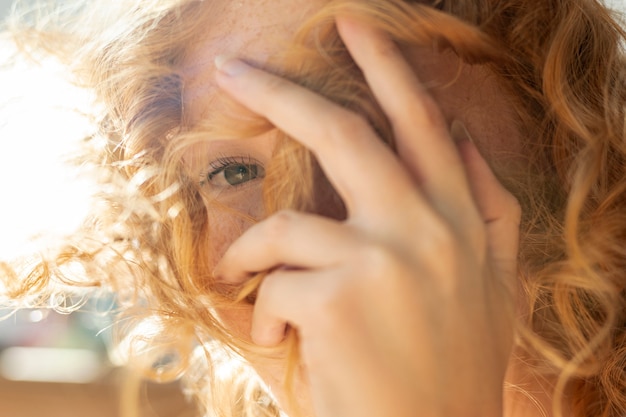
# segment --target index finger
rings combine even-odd
[[[216,58],[218,84],[241,103],[253,111],[267,118],[276,126],[311,150],[317,157],[326,174],[344,200],[350,214],[374,208],[387,208],[387,204],[396,204],[399,196],[416,193],[411,177],[398,161],[394,154],[380,140],[364,118],[299,85],[236,60],[223,61]]]
[[[438,105],[418,78],[415,71],[395,42],[382,32],[352,19],[343,17],[337,19],[337,26],[342,38],[356,63],[361,69],[378,102],[384,110],[391,123],[400,157],[411,172],[417,178],[424,192],[442,212],[453,211],[445,216],[451,219],[461,218],[470,211],[466,209],[473,206],[463,163],[456,146],[451,138],[446,121]]]

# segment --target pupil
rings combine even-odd
[[[224,171],[224,176],[227,182],[231,185],[237,185],[250,180],[256,178],[254,165],[232,165],[234,166],[227,167]]]

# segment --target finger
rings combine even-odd
[[[276,346],[285,338],[287,327],[290,326],[299,329],[307,319],[311,317],[309,305],[313,303],[320,288],[323,288],[325,272],[313,271],[298,271],[278,270],[268,275],[260,286],[253,312],[251,331],[251,337],[254,343],[263,346]]]
[[[356,21],[345,18],[337,19],[338,29],[355,62],[362,70],[378,102],[384,110],[392,125],[400,157],[417,179],[432,202],[444,211],[452,211],[446,218],[454,218],[467,213],[467,209],[472,203],[463,165],[455,145],[450,137],[446,122],[437,104],[423,86],[400,50],[389,37]]]
[[[493,259],[502,265],[507,264],[514,269],[517,259],[519,240],[519,230],[521,211],[519,204],[515,198],[499,181],[472,141],[468,131],[462,123],[455,121],[452,125],[452,134],[457,141],[458,147],[466,169],[472,194],[486,228],[488,245]]]
[[[348,227],[332,219],[314,215],[292,211],[282,211],[253,226],[231,245],[215,268],[214,275],[221,283],[242,283],[255,273],[285,266],[298,269],[321,268],[329,267],[341,260],[345,252],[359,243],[355,232],[350,233]]]
[[[357,211],[388,204],[413,190],[413,181],[394,155],[378,138],[364,118],[300,86],[261,70],[249,66],[238,60],[231,60],[224,63],[216,59],[218,67],[217,80],[219,85],[241,103],[255,112],[268,118],[274,125],[305,145],[317,156],[325,172],[345,202],[350,215]]]

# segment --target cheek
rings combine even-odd
[[[210,210],[208,216],[209,225],[208,230],[208,256],[211,267],[215,267],[229,246],[246,230],[251,226],[251,222],[235,213],[229,213],[221,209]]]
[[[216,265],[230,245],[250,227],[263,218],[265,212],[262,195],[262,185],[258,184],[226,198],[218,198],[213,202],[204,201],[207,208],[208,231],[207,257],[212,268]]]
[[[262,207],[260,199],[251,199],[258,202],[257,206],[250,206],[247,211],[235,210],[232,206],[222,207],[216,207],[208,209],[208,255],[210,268],[214,268],[232,243],[251,226],[255,223],[251,218],[261,218]],[[236,337],[243,340],[250,341],[250,331],[253,305],[241,304],[233,308],[217,308],[216,312],[220,320],[231,333]]]
[[[221,208],[217,209],[209,210],[208,216],[209,222],[209,226],[208,230],[210,239],[208,247],[209,251],[209,261],[212,269],[217,264],[230,245],[244,232],[254,223],[241,217],[237,212],[231,212],[227,209]],[[234,337],[250,342],[250,334],[253,306],[245,304],[238,304],[237,307],[230,308],[230,307],[217,308],[216,312],[220,320]]]

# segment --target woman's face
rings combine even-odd
[[[183,73],[186,78],[184,96],[186,118],[194,125],[220,112],[220,103],[216,100],[218,89],[214,79],[215,73],[214,59],[218,56],[239,57],[262,68],[270,56],[279,52],[285,42],[289,41],[300,24],[326,4],[329,0],[211,0],[211,7],[215,9],[210,22],[206,22],[206,31],[183,64]],[[267,134],[257,137],[232,140],[220,140],[207,138],[206,143],[194,149],[194,162],[189,168],[192,176],[198,176],[202,189],[202,194],[208,209],[212,250],[210,254],[212,264],[217,262],[224,251],[251,223],[236,212],[255,218],[263,217],[262,184],[264,169],[273,153],[274,135]],[[426,84],[445,86],[455,79],[454,83],[445,87],[435,87],[432,91],[448,121],[459,119],[464,123],[481,150],[488,158],[499,153],[515,154],[519,145],[519,134],[509,104],[488,72],[483,67],[464,65],[458,77],[459,61],[452,52],[436,53],[429,47],[407,50],[407,56],[421,80]],[[208,203],[216,200],[220,205]],[[224,206],[235,211],[224,210]]]
[[[289,40],[300,23],[324,5],[328,0],[212,0],[212,6],[216,9],[204,35],[193,49],[184,65],[183,72],[186,77],[184,98],[187,117],[193,125],[221,111],[215,79],[214,58],[219,55],[236,56],[263,67],[270,56],[279,52],[284,42]],[[261,193],[264,169],[270,159],[274,148],[274,139],[271,133],[257,137],[226,140],[207,139],[206,143],[193,150],[198,159],[187,168],[199,178],[209,218],[211,242],[210,261],[215,264],[232,241],[236,239],[251,223],[233,212],[242,212],[252,218],[262,218],[264,212]],[[460,62],[452,52],[435,53],[430,47],[407,49],[406,56],[425,85],[436,85],[431,91],[449,124],[456,119],[462,121],[484,155],[489,159],[509,155],[519,154],[520,138],[511,107],[489,72],[482,67],[463,65],[459,68]],[[247,338],[250,321],[250,311],[222,312],[222,317],[235,333]],[[258,371],[271,385],[283,375],[255,365]],[[210,202],[219,201],[220,207]],[[225,211],[223,206],[234,209]]]
[[[186,117],[193,126],[221,112],[217,88],[214,78],[215,72],[214,60],[216,56],[241,57],[254,64],[263,66],[269,57],[278,52],[281,44],[289,40],[299,24],[325,4],[328,0],[211,0],[210,5],[214,10],[211,14],[211,21],[206,22],[206,31],[183,64],[183,73],[186,78],[184,96]],[[233,140],[218,140],[207,138],[205,143],[193,148],[194,158],[188,169],[193,177],[199,178],[203,197],[208,210],[211,241],[210,262],[215,265],[229,244],[257,219],[263,217],[262,184],[264,169],[272,154],[275,140],[273,134],[266,134],[258,137]]]

